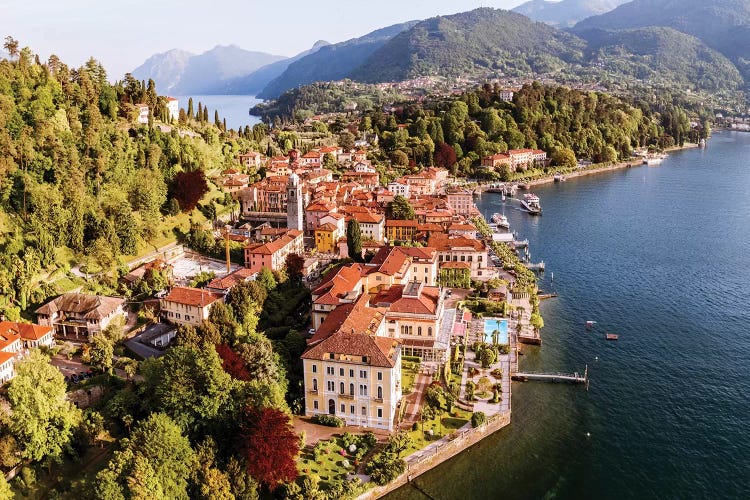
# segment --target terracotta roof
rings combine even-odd
[[[367,305],[369,297],[363,293],[354,303],[344,304],[337,307],[328,314],[308,343],[313,344],[329,337],[338,332],[355,332],[375,335],[383,321],[386,310],[379,307],[370,307]]]
[[[337,230],[337,226],[331,223],[324,223],[317,228],[317,230],[320,230],[332,232]]]
[[[407,254],[402,251],[401,247],[386,247],[381,248],[368,264],[378,266],[370,272],[379,272],[389,276],[392,276],[404,270],[407,265],[408,267],[409,259]]]
[[[0,351],[4,351],[17,342],[19,342],[21,337],[19,333],[14,331],[9,331],[5,332],[0,332]]]
[[[220,294],[213,293],[202,289],[176,286],[171,289],[169,293],[165,296],[163,300],[185,305],[192,306],[204,307],[213,303],[222,297]]]
[[[91,295],[76,293],[66,293],[42,306],[36,310],[36,314],[40,314],[50,316],[58,312],[79,314],[86,319],[101,319],[108,316],[125,303],[125,300],[120,298]]]
[[[24,340],[38,340],[53,332],[53,328],[49,326],[43,326],[34,324],[11,322],[4,321],[6,322],[0,322],[0,336],[13,335],[20,335],[20,338]]]
[[[249,245],[245,248],[252,253],[259,254],[266,254],[271,255],[278,251],[292,242],[303,233],[298,230],[292,229],[287,231],[284,235],[269,243],[258,243]]]
[[[328,272],[324,277],[322,282],[312,293],[316,298],[315,303],[320,304],[335,305],[340,303],[340,299],[353,292],[359,292],[358,288],[362,274],[362,267],[356,264],[355,265],[343,266],[333,271]]]
[[[461,223],[452,223],[448,228],[449,231],[476,231],[476,227],[471,224]]]
[[[405,253],[414,260],[415,259],[420,261],[425,260],[431,261],[436,259],[437,253],[436,248],[426,247],[394,247]]]
[[[465,262],[444,262],[440,264],[440,268],[443,269],[471,269],[471,267],[469,263]]]
[[[321,201],[317,201],[310,204],[304,211],[312,211],[329,212],[337,207],[334,204],[326,202]]]
[[[384,214],[375,214],[365,209],[365,211],[357,211],[352,213],[351,217],[357,220],[361,224],[376,224],[381,223],[384,219]]]
[[[416,228],[418,224],[416,220],[403,220],[387,219],[386,222],[386,227],[412,227]]]
[[[440,233],[431,233],[428,241],[428,245],[435,248],[439,251],[448,251],[460,248],[470,248],[476,251],[482,251],[486,250],[486,246],[483,241],[463,236],[450,236]]]
[[[300,357],[304,359],[321,360],[331,359],[327,356],[331,353],[335,354],[362,357],[367,357],[367,365],[392,369],[396,364],[399,352],[399,340],[383,337],[377,337],[369,334],[339,332],[323,340],[319,343],[311,347]]]
[[[424,286],[421,290],[419,297],[404,296],[404,290],[408,285],[394,285],[387,289],[381,291],[370,299],[370,303],[379,306],[388,308],[388,312],[432,315],[436,312],[440,298],[440,290],[438,287]]]
[[[206,288],[218,290],[229,290],[237,284],[247,281],[258,273],[253,272],[246,268],[242,268],[223,277],[214,279],[206,285]]]
[[[14,358],[15,357],[15,353],[11,353],[2,351],[0,351],[0,364],[2,364]]]

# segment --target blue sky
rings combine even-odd
[[[322,39],[332,42],[343,41],[395,23],[470,10],[480,6],[509,9],[524,2],[520,0],[451,1],[447,0],[274,0],[184,0],[179,2],[170,0],[0,0],[0,36],[11,35],[45,59],[54,52],[68,64],[78,66],[91,56],[101,61],[112,79],[118,79],[139,65],[152,54],[178,48],[199,54],[217,45],[235,44],[245,49],[290,56],[307,49],[316,41]]]

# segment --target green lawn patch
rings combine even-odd
[[[415,362],[403,361],[402,363],[401,382],[403,394],[404,395],[410,394],[414,390],[415,379],[418,373],[419,369],[419,364]]]

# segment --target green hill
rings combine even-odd
[[[372,83],[403,80],[426,75],[460,76],[479,71],[500,71],[506,74],[524,74],[553,72],[571,63],[582,62],[585,44],[580,38],[541,23],[536,23],[522,15],[507,11],[483,8],[450,16],[436,17],[423,21],[394,37],[348,76],[355,80]]]
[[[648,27],[639,29],[617,31],[591,30],[578,33],[588,41],[588,58],[592,66],[596,66],[617,74],[626,75],[639,80],[659,84],[676,84],[682,88],[694,91],[705,90],[714,92],[740,90],[745,82],[735,65],[720,53],[708,47],[697,38],[667,27]]]
[[[666,26],[697,37],[707,45],[722,53],[736,65],[746,78],[750,77],[750,18],[750,0],[634,0],[610,12],[583,20],[574,27],[577,32],[596,28],[609,30],[638,28],[648,26]]]

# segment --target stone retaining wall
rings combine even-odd
[[[456,439],[439,444],[435,449],[427,451],[418,451],[414,455],[423,455],[418,459],[407,460],[407,467],[406,472],[399,476],[395,480],[384,486],[378,486],[360,495],[357,500],[374,500],[382,497],[408,483],[408,482],[472,446],[484,438],[506,426],[510,423],[510,412],[489,417],[486,423],[477,428],[458,431]]]

